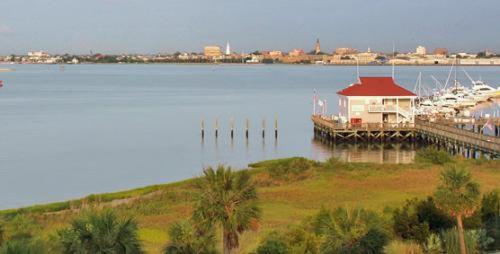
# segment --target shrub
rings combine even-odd
[[[7,241],[0,249],[0,254],[40,254],[49,253],[46,248],[43,242],[42,241],[29,238],[25,239],[18,239]]]
[[[287,243],[290,249],[290,253],[297,254],[301,254],[305,253],[310,254],[314,254],[319,252],[319,237],[312,233],[310,229],[302,226],[294,226],[289,229],[284,235]]]
[[[293,158],[288,160],[284,160],[280,163],[276,163],[270,164],[267,168],[269,173],[272,178],[287,178],[291,175],[292,176],[296,176],[302,174],[313,167],[315,164],[315,162],[301,157],[296,157],[298,158]]]
[[[413,240],[420,244],[424,244],[429,236],[430,232],[429,223],[420,221],[417,213],[415,208],[418,200],[413,200],[408,200],[402,209],[396,209],[393,213],[393,229],[395,234],[400,237],[407,240]]]
[[[443,245],[443,249],[445,253],[450,254],[460,254],[460,246],[458,234],[458,230],[455,228],[451,228],[453,229],[446,230],[441,233],[441,237]],[[475,253],[478,246],[477,244],[479,240],[478,234],[474,231],[470,230],[466,230],[464,235],[465,239],[465,243],[467,251],[467,253]]]
[[[481,204],[481,211],[480,209],[482,223],[485,225],[485,233],[487,238],[493,239],[494,240],[485,246],[487,250],[500,250],[500,194],[498,190],[496,190],[484,195]]]
[[[351,211],[343,208],[338,208],[327,216],[327,210],[322,210],[315,219],[316,227],[315,231],[318,231],[324,240],[320,246],[321,252],[326,253],[380,253],[387,240],[387,236],[381,226],[381,219],[375,213],[361,209],[355,209]],[[330,223],[322,226],[317,222]]]
[[[418,218],[418,220],[422,223],[426,222],[429,226],[429,230],[433,233],[438,233],[445,229],[453,228],[454,224],[454,220],[448,215],[436,207],[436,205],[432,197],[428,197],[427,199],[416,203],[416,211]]]
[[[425,200],[420,201],[416,199],[407,200],[404,206],[400,209],[396,209],[393,213],[393,229],[396,235],[407,240],[413,240],[421,244],[425,244],[432,233],[438,233],[443,230],[448,229],[454,226],[454,219],[437,208],[432,197],[429,197]]]
[[[481,214],[481,218],[483,222],[486,222],[493,218],[500,215],[499,206],[500,208],[500,192],[498,189],[484,195],[481,202],[481,208],[480,210]]]
[[[60,243],[64,253],[122,253],[125,248],[127,253],[142,253],[142,246],[137,234],[138,229],[136,221],[130,218],[120,219],[110,210],[99,213],[90,213],[85,216],[73,220],[70,227],[59,231],[58,234]]]
[[[439,150],[434,147],[430,146],[422,149],[418,151],[416,156],[415,161],[421,163],[427,163],[441,165],[451,162],[452,162],[452,158],[450,154],[449,154],[445,151]]]
[[[426,242],[424,246],[425,251],[430,254],[438,254],[442,252],[442,247],[441,249],[442,243],[441,239],[439,235],[434,233],[430,235]]]
[[[207,231],[193,228],[195,227],[189,222],[185,222],[181,223],[175,223],[171,225],[168,232],[170,241],[165,248],[164,251],[165,254],[184,254],[199,253],[210,254],[217,253],[215,246],[216,242],[215,234],[211,229]]]
[[[266,238],[263,242],[257,249],[256,253],[259,254],[286,254],[290,253],[290,250],[282,236],[281,236],[276,232],[274,232],[269,235]]]
[[[376,228],[371,228],[359,241],[358,246],[359,252],[357,253],[372,254],[376,254],[383,253],[383,249],[386,244],[387,244],[389,239],[386,233]]]
[[[424,252],[421,247],[417,244],[412,242],[394,241],[393,241],[387,245],[384,249],[384,253],[389,254],[424,254]]]

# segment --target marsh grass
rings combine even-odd
[[[245,233],[241,239],[240,253],[254,252],[264,236],[273,230],[285,230],[289,225],[301,223],[305,218],[315,215],[321,207],[333,210],[338,207],[356,208],[361,207],[379,212],[392,210],[403,205],[407,199],[416,198],[423,199],[433,193],[439,181],[439,175],[444,166],[437,164],[393,164],[347,163],[333,159],[323,162],[316,162],[301,158],[289,158],[250,164],[252,179],[258,183],[259,205],[262,211],[262,219],[259,232]],[[191,217],[194,193],[194,178],[182,182],[146,187],[123,192],[94,195],[90,198],[10,210],[0,212],[0,220],[4,219],[7,223],[17,214],[30,215],[41,225],[43,238],[48,239],[59,229],[67,226],[71,219],[79,215],[79,208],[85,205],[117,202],[113,209],[120,215],[126,215],[136,218],[140,229],[139,234],[148,253],[158,253],[167,243],[167,230],[171,224]],[[500,180],[500,161],[477,161],[453,158],[454,163],[469,167],[475,180],[481,184],[483,194],[497,187]],[[283,174],[274,175],[269,172],[269,167]],[[120,201],[124,199],[130,199],[125,202]]]

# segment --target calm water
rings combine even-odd
[[[0,66],[0,68],[15,68],[14,72],[0,73],[0,79],[6,84],[0,90],[0,209],[75,198],[94,193],[115,191],[152,184],[170,182],[198,175],[203,167],[222,163],[243,168],[250,162],[280,157],[303,156],[322,160],[333,155],[353,161],[408,162],[413,158],[414,151],[406,146],[388,149],[357,147],[353,148],[337,147],[332,149],[312,140],[312,126],[309,119],[312,109],[312,90],[317,89],[321,97],[329,100],[329,112],[336,112],[336,91],[355,81],[355,67],[260,65],[247,66],[227,65],[210,66],[184,65],[88,65],[66,66],[63,72],[59,66],[35,65]],[[413,88],[418,72],[422,71],[426,82],[433,84],[429,77],[430,73],[443,81],[447,77],[448,67],[397,67],[397,82],[404,86]],[[495,86],[500,85],[500,68],[496,67],[468,68],[469,73],[486,81]],[[391,67],[360,67],[361,75],[390,75]],[[276,142],[271,133],[271,126],[275,115],[279,120],[279,138]],[[203,143],[200,138],[200,119],[206,119],[207,134]],[[244,138],[243,128],[246,117],[250,120],[250,137],[247,143]],[[229,137],[229,122],[233,117],[237,129],[233,142]],[[267,119],[268,131],[265,141],[260,137],[261,121]],[[220,124],[220,138],[216,141],[213,136],[213,125],[217,117]]]

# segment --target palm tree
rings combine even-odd
[[[99,213],[90,213],[89,215],[73,220],[70,228],[58,232],[63,250],[63,253],[80,254],[100,253],[131,254],[143,253],[140,241],[137,234],[138,228],[136,222],[132,219],[119,220],[115,214],[109,210]]]
[[[223,233],[222,239],[223,245],[223,253],[228,254],[234,249],[239,247],[239,235],[245,231],[257,225],[260,215],[260,211],[256,204],[257,196],[255,185],[250,180],[250,174],[246,171],[233,172],[230,167],[219,166],[216,170],[210,167],[204,170],[204,177],[200,178],[196,185],[200,194],[197,200],[193,215],[193,219],[202,226],[207,229],[217,225],[221,225]]]
[[[477,207],[479,202],[480,196],[479,184],[473,181],[472,182],[470,171],[455,165],[443,171],[441,175],[441,185],[439,185],[434,195],[437,207],[449,214],[456,219],[458,230],[461,254],[466,254],[466,250],[462,218],[467,217],[473,214]]]
[[[217,253],[215,246],[216,240],[213,229],[207,232],[199,229],[195,229],[193,225],[189,222],[184,222],[182,223],[175,223],[170,227],[169,232],[169,237],[170,241],[168,245],[164,248],[164,254],[213,254]]]

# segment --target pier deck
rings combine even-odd
[[[436,120],[434,123],[426,119],[416,119],[414,124],[339,124],[319,116],[312,116],[314,127],[315,136],[328,141],[390,141],[413,141],[417,139],[432,143],[455,154],[462,154],[468,157],[475,157],[478,151],[481,155],[487,154],[492,158],[500,157],[500,145],[499,131],[500,118],[494,118],[489,120],[485,119],[479,119],[474,121],[472,130],[468,130],[464,128],[464,121]],[[494,135],[485,135],[481,128],[473,126],[482,126],[488,123],[491,124],[494,131]]]

